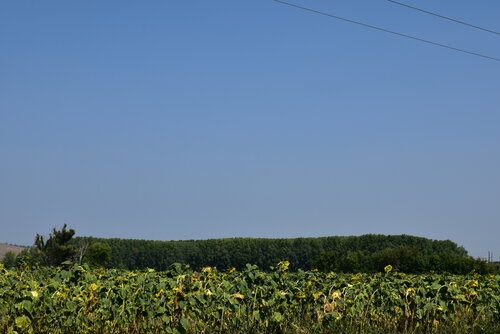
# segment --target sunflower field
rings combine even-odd
[[[8,270],[0,265],[0,333],[7,333],[195,333],[500,333],[500,275],[454,275],[438,274],[410,275],[394,272],[391,266],[385,267],[385,272],[376,274],[341,274],[312,271],[288,272],[289,262],[280,262],[270,273],[259,270],[256,266],[248,265],[245,270],[218,270],[209,266],[195,272],[186,266],[177,264],[167,271],[158,272],[153,270],[133,271],[110,269],[91,269],[86,266],[70,265],[54,268],[20,269]]]

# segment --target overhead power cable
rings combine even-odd
[[[386,0],[388,1],[395,4],[409,8],[415,10],[428,14],[441,18],[451,21],[477,29],[494,34],[499,35],[500,35],[500,33],[495,31],[478,26],[462,21],[442,15],[429,11],[409,5],[397,1],[391,0]]]
[[[500,61],[500,58],[497,58],[482,54],[470,51],[439,43],[417,37],[401,33],[383,28],[364,23],[350,19],[345,18],[317,10],[306,7],[301,6],[281,0],[270,0],[284,5],[285,5],[297,8],[314,13],[351,23],[373,29],[388,33],[407,38],[419,41],[425,43],[440,47],[445,48],[464,53],[471,55],[488,59],[496,61]]]

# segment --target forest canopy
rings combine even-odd
[[[498,265],[470,257],[464,248],[449,240],[436,240],[406,235],[382,235],[370,234],[358,236],[338,236],[307,238],[274,239],[254,238],[238,238],[174,241],[161,241],[113,238],[109,239],[89,237],[74,237],[75,231],[64,225],[61,230],[54,229],[47,239],[40,235],[36,234],[34,246],[25,250],[20,255],[8,257],[4,263],[7,267],[24,265],[55,266],[65,263],[86,263],[93,267],[104,267],[134,270],[148,268],[159,270],[166,270],[176,263],[185,264],[197,269],[208,266],[223,269],[233,268],[242,269],[248,264],[255,265],[264,270],[269,270],[281,261],[289,261],[291,271],[304,270],[330,271],[347,273],[358,272],[380,272],[389,264],[399,271],[409,273],[444,272],[463,274],[473,272],[486,273],[499,271]]]
[[[398,270],[410,273],[419,273],[433,271],[443,271],[455,273],[486,272],[490,270],[485,262],[468,256],[466,250],[450,240],[432,240],[425,238],[406,235],[391,236],[370,234],[359,236],[334,236],[328,237],[284,239],[240,238],[176,241],[159,241],[143,240],[82,238],[109,245],[111,252],[110,267],[132,269],[153,268],[157,270],[166,270],[174,263],[188,264],[194,268],[209,266],[224,269],[234,267],[238,269],[244,268],[247,263],[256,265],[263,270],[267,270],[281,261],[290,261],[290,270],[314,270],[344,272],[381,272],[386,265],[391,264]]]

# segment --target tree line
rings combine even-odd
[[[16,255],[12,252],[6,253],[2,262],[6,267],[39,266],[58,266],[65,263],[87,264],[95,267],[108,266],[111,255],[111,249],[109,245],[98,241],[92,241],[87,238],[74,238],[75,233],[75,229],[68,229],[66,223],[59,231],[54,227],[48,238],[46,238],[38,233],[35,237],[34,245],[25,249]]]
[[[464,248],[449,240],[441,241],[405,235],[393,236],[368,234],[360,236],[339,236],[311,238],[278,239],[242,238],[180,241],[161,241],[114,239],[90,239],[110,245],[111,251],[110,266],[117,268],[135,269],[140,268],[152,268],[165,271],[172,263],[185,263],[196,269],[207,266],[223,269],[234,267],[241,270],[248,263],[256,265],[265,271],[280,261],[290,261],[290,270],[308,270],[317,269],[323,271],[348,272],[381,272],[385,266],[390,264],[399,271],[410,273],[419,273],[437,271],[462,274],[474,271],[482,273],[491,272],[494,268],[484,261],[470,257]]]
[[[408,273],[441,272],[464,274],[473,271],[480,273],[499,272],[498,265],[468,256],[466,250],[450,240],[436,240],[406,235],[391,236],[370,234],[359,236],[338,236],[311,238],[275,239],[253,238],[240,238],[176,241],[161,241],[126,239],[106,239],[90,237],[74,237],[75,231],[64,226],[61,230],[53,229],[48,239],[36,235],[34,246],[25,251],[9,262],[10,266],[25,263],[43,265],[58,265],[65,261],[113,268],[134,269],[152,268],[158,270],[165,270],[175,263],[187,264],[196,269],[208,266],[224,269],[235,267],[240,270],[250,263],[266,270],[282,261],[290,261],[290,270],[313,270],[344,272],[381,272],[386,265],[390,264],[397,270]]]

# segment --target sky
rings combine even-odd
[[[66,223],[80,236],[170,240],[246,237],[281,238],[369,234],[404,234],[455,241],[476,257],[486,257],[489,250],[500,261],[500,63],[344,22],[267,0],[161,1],[100,0],[72,1],[60,0],[33,1],[0,1],[0,241],[31,246],[36,234],[46,234]],[[293,0],[296,4],[500,59],[500,37],[406,8],[385,0]],[[500,32],[499,1],[424,0],[406,3]]]

